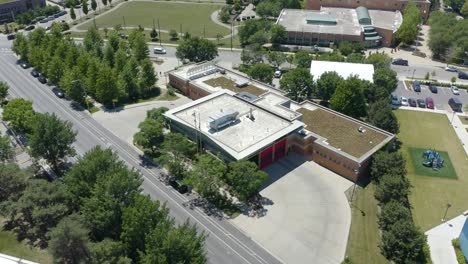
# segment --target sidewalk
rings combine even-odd
[[[458,264],[456,256],[455,251],[452,245],[452,240],[459,237],[464,224],[467,217],[463,215],[460,215],[426,232],[428,244],[430,248],[430,253],[433,264]]]
[[[0,253],[0,263],[3,264],[40,264],[38,263],[22,259],[7,255],[3,254]]]
[[[451,122],[452,125],[457,135],[461,142],[463,148],[468,157],[468,125],[464,125],[460,119],[460,117],[468,117],[468,115],[461,113],[447,113],[447,116]]]

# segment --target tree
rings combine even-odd
[[[104,49],[104,53],[103,62],[105,62],[108,66],[112,68],[114,65],[115,56],[114,51],[114,49],[108,41]]]
[[[413,1],[407,4],[403,13],[403,21],[396,33],[396,39],[403,43],[408,45],[415,41],[417,37],[418,30],[418,26],[422,21],[421,13],[419,9]]]
[[[132,48],[132,53],[135,58],[137,61],[141,61],[148,58],[149,50],[146,41],[142,32],[138,30],[134,30],[130,33],[129,38],[129,42],[131,50]]]
[[[14,202],[18,200],[21,196],[27,185],[29,178],[33,175],[29,175],[26,171],[20,169],[18,165],[14,163],[6,163],[0,164],[0,189],[2,190],[0,193],[0,204],[8,200]]]
[[[134,70],[137,70],[137,64],[135,60],[130,59],[124,67],[122,71],[119,76],[117,83],[118,88],[120,94],[125,95],[128,99],[132,100],[136,100],[141,94],[141,90],[138,82],[137,75]]]
[[[378,86],[380,86],[384,88],[388,91],[389,94],[393,92],[396,89],[398,81],[396,72],[389,68],[380,68],[376,69],[373,75],[374,84]]]
[[[177,40],[178,38],[178,34],[176,30],[172,29],[169,31],[169,33],[170,39],[173,40]]]
[[[410,221],[401,220],[394,223],[389,230],[382,233],[382,243],[380,247],[384,256],[388,259],[394,261],[394,263],[423,263],[422,259],[424,258],[423,247],[426,243],[426,239],[423,233]]]
[[[47,69],[47,76],[50,82],[54,84],[58,84],[64,73],[64,70],[63,59],[57,56],[54,56],[50,62]]]
[[[392,59],[386,54],[382,52],[383,53],[379,53],[378,52],[370,54],[366,60],[366,63],[373,64],[375,68],[375,69],[386,68],[390,68],[391,63]]]
[[[64,89],[65,93],[71,98],[77,102],[82,103],[86,102],[85,101],[85,92],[84,81],[80,78],[82,78],[81,72],[77,66],[74,67],[66,71],[60,82],[60,86]]]
[[[271,37],[270,40],[272,44],[277,46],[285,42],[288,36],[286,31],[285,27],[281,25],[276,24],[271,27],[270,32]]]
[[[169,110],[167,107],[161,107],[157,108],[154,108],[150,110],[147,111],[147,115],[146,117],[147,119],[151,119],[161,123],[165,125],[165,121],[166,121],[163,115],[165,112]]]
[[[338,48],[340,52],[343,56],[347,56],[353,52],[353,46],[351,42],[346,41],[342,41],[338,44]]]
[[[193,169],[188,174],[184,181],[187,185],[192,186],[199,193],[204,197],[210,200],[218,196],[220,189],[223,184],[222,179],[226,171],[226,166],[224,162],[208,154],[196,155],[196,159],[193,164]]]
[[[153,41],[157,39],[158,35],[158,33],[154,27],[153,28],[150,33],[150,36]]]
[[[396,201],[391,201],[381,206],[381,212],[379,216],[379,227],[383,230],[389,230],[393,224],[397,222],[397,221],[401,221],[412,222],[412,218],[411,211],[406,207],[402,204]]]
[[[182,263],[203,264],[207,262],[207,258],[204,248],[204,244],[206,236],[202,231],[199,235],[196,229],[195,225],[190,225],[189,221],[184,223],[184,224],[176,228],[168,229],[157,227],[151,230],[146,236],[146,248],[145,252],[141,252],[140,257],[142,264],[162,263]]]
[[[70,16],[72,20],[75,20],[76,19],[76,15],[73,7],[71,7],[70,10]]]
[[[28,60],[29,47],[28,44],[28,38],[21,32],[20,32],[16,34],[16,37],[13,43],[12,49],[16,54],[20,56],[21,59]]]
[[[118,48],[114,55],[114,70],[118,73],[122,72],[127,62],[127,54],[124,49],[122,49]],[[136,77],[135,75],[134,77]]]
[[[298,66],[296,67],[305,68],[310,68],[312,58],[311,57],[308,51],[301,50],[297,52],[296,53],[294,56],[294,63]]]
[[[387,174],[403,177],[406,173],[405,160],[400,152],[391,152],[391,153],[384,151],[380,151],[373,155],[370,170],[371,179],[375,182],[378,183],[383,176]]]
[[[334,110],[342,113],[349,116],[357,118],[361,117],[366,116],[366,106],[365,97],[363,91],[363,81],[356,76],[352,76],[347,79],[339,84],[332,96],[330,100],[330,107]]]
[[[105,240],[95,243],[90,244],[90,259],[89,263],[94,264],[111,264],[115,263],[120,264],[130,264],[132,263],[131,259],[127,258],[125,254],[125,247],[122,242],[116,241],[109,239],[103,239]]]
[[[323,73],[317,81],[316,84],[317,82],[316,92],[317,96],[324,100],[330,100],[331,97],[340,83],[344,81],[342,77],[337,73],[334,71],[332,72],[327,72]]]
[[[468,17],[468,1],[465,1],[465,2],[460,10],[460,12],[465,18]]]
[[[267,53],[268,60],[275,68],[279,68],[282,63],[286,62],[287,55],[281,52],[277,51],[271,51]]]
[[[377,127],[385,130],[396,135],[399,131],[399,126],[398,121],[396,117],[393,112],[388,100],[381,100],[371,104],[368,111],[368,119],[370,123]]]
[[[174,224],[168,217],[169,211],[164,205],[160,205],[160,201],[152,201],[149,196],[145,195],[136,196],[133,204],[128,207],[123,209],[122,214],[122,231],[120,238],[129,252],[129,256],[135,259],[138,257],[138,252],[145,252],[145,236],[148,231],[162,225],[165,226]]]
[[[460,11],[462,8],[462,6],[466,5],[466,0],[445,0],[444,3],[446,6],[450,6],[453,10],[458,11]]]
[[[149,150],[152,155],[156,153],[162,143],[164,139],[163,128],[163,124],[159,122],[148,118],[141,122],[138,127],[141,130],[134,135],[134,143],[138,144],[144,148]]]
[[[94,12],[95,12],[97,8],[97,4],[96,0],[91,0],[91,7]]]
[[[102,55],[102,50],[101,50],[103,42],[102,38],[99,33],[97,29],[94,27],[90,27],[86,33],[85,37],[83,41],[83,45],[85,48],[85,50],[91,53],[96,56],[100,57],[101,53]]]
[[[35,111],[34,111],[32,106],[32,102],[21,98],[16,98],[4,106],[3,112],[2,116],[4,121],[9,121],[11,126],[16,132],[23,133],[27,133],[31,131],[32,124],[34,120],[35,115]]]
[[[4,162],[12,160],[15,156],[15,152],[11,144],[11,139],[9,135],[7,135],[1,136],[1,131],[0,133],[0,162]]]
[[[256,44],[249,41],[253,40],[250,38],[256,33],[261,31],[262,32],[268,32],[270,29],[273,23],[267,20],[261,19],[262,20],[253,19],[252,20],[248,20],[243,23],[239,28],[239,32],[238,33],[240,41],[242,45],[251,44]]]
[[[103,104],[108,106],[112,103],[114,99],[118,99],[119,97],[118,90],[114,73],[110,67],[105,64],[99,71],[97,80],[96,85],[96,99]]]
[[[87,0],[83,0],[82,3],[82,10],[85,15],[87,15],[89,11],[88,6],[88,2]]]
[[[68,156],[74,156],[76,152],[72,145],[75,141],[77,133],[72,128],[72,124],[69,120],[64,121],[60,120],[56,114],[44,113],[46,114],[37,114],[36,119],[33,125],[31,134],[28,137],[31,155],[36,158],[43,158],[50,163],[55,171],[58,171],[58,166],[62,159]]]
[[[145,59],[141,61],[141,65],[139,75],[139,86],[143,94],[143,96],[150,96],[155,84],[157,80],[152,62],[148,59]]]
[[[6,99],[8,95],[9,87],[8,83],[0,81],[0,101],[2,102]]]
[[[37,242],[40,247],[47,246],[48,237],[47,233],[64,217],[70,213],[68,206],[68,199],[65,185],[59,181],[50,182],[40,179],[32,179],[28,184],[21,197],[16,201],[9,203],[6,210],[2,211],[2,215],[7,217],[7,224],[21,237],[27,238],[33,243]]]
[[[229,170],[226,176],[226,180],[238,199],[245,202],[259,192],[260,187],[264,184],[268,177],[267,173],[263,171],[258,169],[258,167],[255,163],[248,161],[237,161],[229,163]]]
[[[312,93],[314,86],[313,80],[311,75],[308,69],[304,68],[297,68],[285,74],[284,74],[280,81],[280,85],[281,89],[287,92],[288,96],[292,99],[299,102],[308,98],[309,98]]]
[[[204,39],[197,37],[193,37],[183,41],[177,48],[176,57],[182,60],[188,60],[194,62],[199,62],[213,60],[218,54],[216,44],[206,39]]]
[[[346,62],[353,63],[364,63],[365,59],[365,57],[361,54],[357,53],[353,53],[349,55],[348,55],[346,59]]]
[[[106,6],[107,6],[107,2],[108,4],[107,0],[102,0],[103,5]]]
[[[243,63],[244,64],[248,65],[252,65],[260,63],[263,63],[263,59],[264,53],[263,48],[259,45],[253,44],[255,45],[250,45],[242,50],[241,55],[241,59]]]
[[[249,76],[252,78],[261,82],[267,83],[271,83],[273,79],[274,71],[270,65],[264,64],[256,64],[250,68],[248,72]]]
[[[165,138],[161,149],[162,155],[157,158],[157,162],[167,167],[170,173],[176,177],[183,178],[187,170],[186,163],[189,158],[193,157],[196,151],[196,145],[190,142],[187,138],[181,134],[177,133],[170,133],[165,136]]]
[[[396,201],[401,203],[405,205],[405,206],[409,206],[408,197],[410,190],[411,186],[409,182],[405,176],[393,175],[386,174],[381,177],[378,185],[375,191],[375,197],[381,204],[385,204],[391,201]]]
[[[51,230],[49,236],[50,236],[49,249],[56,263],[62,263],[79,264],[87,261],[89,256],[89,241],[88,234],[89,230],[86,229],[78,215],[72,215],[62,219],[58,224],[58,225]]]

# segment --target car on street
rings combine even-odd
[[[404,106],[408,106],[409,104],[408,99],[405,97],[401,96],[400,101],[401,105]]]
[[[455,95],[460,95],[460,92],[458,88],[454,85],[452,85],[451,88],[452,93]]]
[[[436,86],[432,84],[431,85],[430,83],[429,88],[432,93],[438,93],[438,89],[437,86]]]
[[[401,104],[399,100],[397,95],[394,93],[392,93],[391,96],[391,104],[395,106],[399,106]]]
[[[417,99],[417,103],[418,107],[422,108],[426,108],[426,104],[424,99]]]
[[[468,73],[463,72],[459,72],[458,74],[458,78],[461,79],[468,79]]]
[[[429,109],[434,109],[434,102],[432,98],[431,97],[427,97],[426,100],[426,107]]]
[[[154,54],[166,54],[166,50],[164,48],[160,47],[155,47],[153,50]]]
[[[276,78],[280,78],[282,76],[282,72],[280,70],[276,70],[278,71],[275,71],[274,76]]]
[[[29,25],[31,26],[27,26],[27,27],[23,29],[26,31],[30,31],[34,29],[36,27],[33,25]]]
[[[64,98],[65,96],[62,90],[57,88],[53,88],[52,90],[55,95],[60,98]]]
[[[393,59],[392,63],[393,65],[397,65],[408,66],[409,64],[408,65],[408,60],[400,59],[402,58],[396,58],[394,59]]]
[[[47,82],[46,76],[45,78],[43,75],[39,75],[38,77],[38,81],[42,83],[42,84],[46,84]]]
[[[47,17],[39,21],[41,23],[47,23],[49,21],[49,17],[48,19]]]
[[[409,106],[414,107],[418,106],[417,105],[417,103],[415,99],[413,98],[409,98],[408,101]]]
[[[15,34],[11,34],[7,36],[7,39],[9,40],[13,40],[17,37],[16,36]]]
[[[39,71],[38,71],[34,69],[31,71],[31,75],[36,78],[40,76],[40,75]]]
[[[420,81],[413,81],[413,90],[416,92],[421,92],[421,85]]]
[[[26,69],[30,67],[30,65],[28,63],[24,62],[23,62],[19,65],[24,69]]]
[[[451,72],[456,72],[459,70],[454,66],[447,66],[446,68],[445,66],[445,70]]]

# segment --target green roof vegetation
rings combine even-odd
[[[213,87],[221,87],[232,91],[238,93],[243,92],[247,92],[252,94],[258,96],[266,92],[267,91],[256,86],[250,85],[240,88],[236,86],[235,82],[231,80],[224,77],[217,77],[219,78],[215,78],[204,81],[204,83],[205,83]]]
[[[306,129],[327,139],[329,145],[339,149],[357,158],[360,157],[385,140],[388,136],[381,132],[365,126],[365,132],[359,132],[358,130],[362,125],[352,120],[331,112],[320,109],[310,110],[303,108],[296,110],[303,115],[303,122],[307,125]]]

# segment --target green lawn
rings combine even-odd
[[[6,231],[0,230],[0,251],[1,253],[28,260],[38,262],[42,264],[52,263],[52,259],[50,255],[45,251],[32,248],[24,243],[18,242],[14,234],[10,232]]]
[[[417,148],[409,147],[408,151],[410,159],[407,160],[408,166],[412,166],[414,171],[415,175],[422,176],[422,177],[427,176],[446,178],[453,179],[457,179],[457,176],[450,159],[447,152],[443,151],[435,150],[438,151],[440,156],[443,161],[443,167],[436,170],[432,169],[431,167],[427,167],[422,164],[426,159],[423,156],[424,151],[428,148]]]
[[[161,30],[169,30],[173,29],[179,32],[182,25],[182,32],[188,32],[195,36],[204,36],[214,38],[218,34],[226,35],[230,33],[229,29],[216,24],[211,20],[210,15],[215,11],[221,9],[223,5],[217,4],[191,3],[157,2],[145,2],[134,1],[125,3],[116,9],[96,19],[96,24],[98,28],[113,28],[116,24],[120,24],[125,27],[136,27],[139,25],[146,28],[152,28],[154,19],[156,28],[158,27],[157,22],[158,18]],[[89,20],[88,22],[80,26],[79,29],[86,29],[93,25],[93,21]]]
[[[354,263],[359,264],[378,263],[380,264],[389,263],[381,253],[378,247],[380,243],[380,231],[378,227],[377,218],[378,211],[377,202],[374,196],[374,188],[373,184],[369,184],[366,188],[357,187],[353,198],[353,202],[351,206],[352,214],[352,219],[346,253]]]
[[[425,112],[402,110],[397,110],[395,113],[400,124],[400,132],[397,136],[402,143],[402,151],[407,161],[408,178],[413,186],[411,194],[409,198],[413,209],[413,216],[415,223],[425,231],[439,224],[440,224],[448,202],[453,206],[448,210],[448,219],[457,216],[468,208],[468,200],[466,195],[468,187],[468,163],[466,154],[463,149],[459,140],[450,124],[447,115]],[[418,176],[414,168],[411,164],[409,150],[410,147],[417,148],[425,148],[434,149],[447,152],[455,171],[458,176],[456,180],[452,179],[433,177],[424,177]]]
[[[462,123],[462,124],[467,125],[468,125],[468,116],[464,116],[460,115],[461,116],[458,116],[460,120]]]

